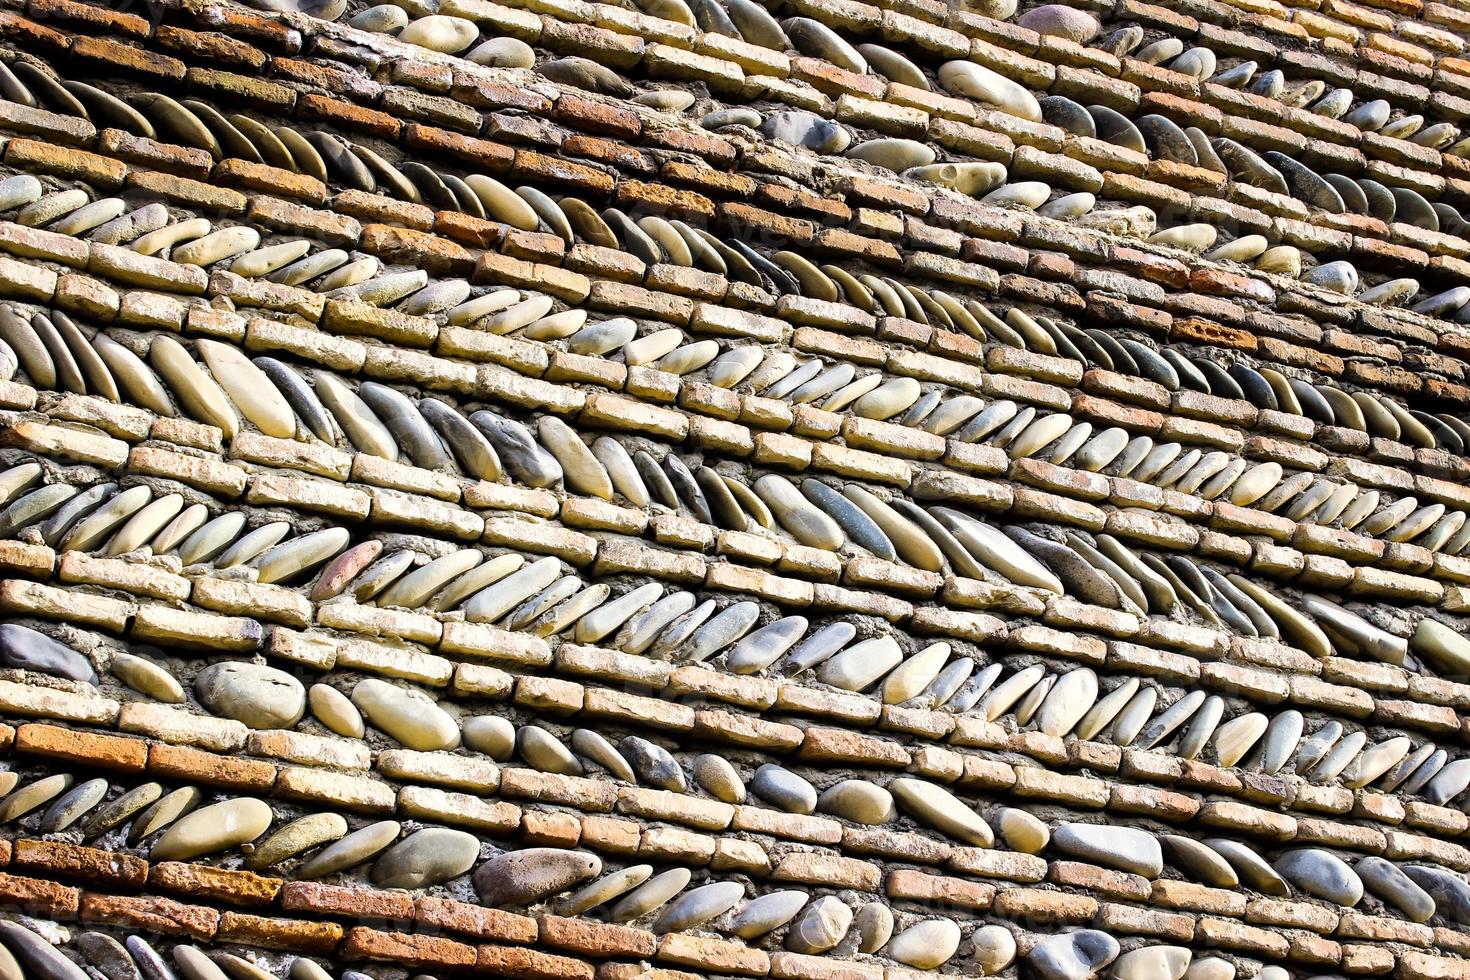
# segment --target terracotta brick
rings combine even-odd
[[[415,123],[405,127],[403,134],[404,143],[408,148],[432,154],[445,153],[464,161],[489,174],[500,174],[508,171],[515,156],[515,150],[503,144],[494,142]]]
[[[537,917],[540,945],[547,946],[598,959],[618,957],[639,959],[651,957],[656,951],[658,943],[653,933],[635,928],[542,914]]]
[[[713,165],[725,170],[733,165],[737,157],[737,152],[733,144],[721,137],[715,135],[674,128],[657,130],[644,129],[642,144],[652,148],[672,150],[694,154],[707,160]]]
[[[341,949],[341,957],[348,962],[366,960],[401,964],[406,967],[427,969],[442,968],[466,968],[476,965],[476,951],[474,947],[445,938],[375,930],[363,927],[355,927],[349,930]]]
[[[185,56],[228,64],[257,71],[265,66],[269,59],[264,53],[246,43],[218,32],[199,32],[169,25],[160,25],[155,34],[155,38],[160,46]]]
[[[318,94],[302,96],[297,103],[297,115],[304,120],[320,120],[332,123],[352,132],[364,133],[391,140],[396,138],[402,126],[399,120],[386,113]]]
[[[102,33],[113,33],[140,38],[147,38],[153,27],[145,17],[75,0],[31,0],[26,5],[28,12],[37,19],[68,21],[94,28],[103,28]]]
[[[719,205],[719,215],[722,222],[737,238],[751,239],[759,235],[761,242],[775,245],[810,243],[816,228],[810,221],[777,213],[743,203],[727,202]]]
[[[379,84],[361,75],[334,67],[288,58],[275,58],[270,65],[274,75],[283,79],[357,98],[366,99],[376,98],[382,88]]]
[[[147,767],[148,743],[138,739],[75,731],[45,724],[25,724],[16,729],[14,749],[20,753],[118,772],[140,773]]]
[[[60,885],[54,882],[9,874],[0,873],[0,908],[38,917],[54,919],[69,919],[74,916],[79,906],[80,889]]]
[[[447,899],[423,897],[413,902],[413,917],[418,923],[484,940],[526,944],[534,943],[538,935],[538,926],[536,920],[523,915]]]
[[[102,66],[109,72],[123,71],[145,75],[162,80],[179,81],[185,77],[185,64],[180,60],[107,38],[91,37],[80,37],[71,45],[71,53],[73,57]]]
[[[608,195],[614,190],[614,181],[612,176],[596,168],[560,159],[530,149],[518,149],[509,173],[513,179],[534,182],[545,182],[566,187],[586,194],[597,195]]]
[[[270,763],[259,760],[222,756],[182,746],[155,743],[150,746],[148,765],[149,773],[164,778],[263,793],[268,793],[274,784],[277,771]]]
[[[4,161],[22,171],[41,172],[81,179],[103,188],[115,188],[122,185],[129,171],[125,163],[88,152],[30,139],[13,139],[5,146]]]
[[[71,44],[73,39],[71,35],[40,24],[12,11],[0,11],[0,37],[19,41],[25,45],[55,52],[65,51]]]
[[[367,224],[363,229],[361,248],[390,262],[428,270],[431,274],[464,276],[473,271],[475,257],[461,245],[447,239],[425,232],[382,224]]]
[[[408,893],[299,881],[286,883],[280,891],[280,906],[287,911],[306,911],[374,921],[408,921],[414,918],[414,902]]]
[[[221,916],[216,938],[218,942],[285,950],[300,954],[328,955],[335,952],[344,934],[344,928],[338,923],[265,917],[226,910]]]
[[[28,839],[14,841],[12,865],[17,868],[41,871],[60,877],[78,878],[113,886],[140,887],[147,881],[148,863],[144,860],[134,856],[61,842]]]
[[[642,128],[638,115],[632,111],[606,102],[595,101],[572,93],[564,93],[558,97],[552,108],[552,116],[558,121],[576,129],[613,136],[626,140],[636,139]]]
[[[478,947],[475,965],[476,971],[521,980],[591,980],[595,973],[592,965],[581,960],[550,954],[527,948],[487,945]]]
[[[199,941],[212,940],[218,927],[219,911],[206,907],[186,904],[164,898],[147,896],[139,897],[113,896],[84,892],[80,902],[79,918],[83,923],[108,925],[113,928],[143,930],[167,935],[188,936]]]
[[[214,179],[228,185],[321,204],[327,200],[327,187],[322,182],[306,174],[295,173],[278,168],[235,158],[230,158],[219,163],[214,169]]]
[[[163,862],[152,866],[147,880],[153,887],[198,898],[245,906],[265,905],[274,900],[283,883],[280,879],[272,878],[241,870],[230,870],[178,862]]]
[[[562,141],[560,148],[561,153],[568,156],[581,157],[612,166],[631,173],[650,174],[657,170],[656,164],[650,155],[621,141],[576,132]]]

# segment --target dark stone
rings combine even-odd
[[[29,670],[95,685],[99,683],[98,675],[85,657],[55,639],[19,624],[0,624],[0,663],[7,668]]]
[[[1063,96],[1045,96],[1039,102],[1045,122],[1058,127],[1073,135],[1096,138],[1097,128],[1092,116],[1082,105],[1071,99]]]
[[[1198,166],[1198,157],[1189,138],[1179,126],[1164,116],[1157,114],[1147,114],[1135,120],[1135,125],[1142,136],[1151,155],[1156,159],[1172,161],[1191,166]]]

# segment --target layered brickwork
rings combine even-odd
[[[0,902],[22,925],[0,934],[25,977],[101,974],[205,980],[342,975],[911,977],[931,972],[1052,977],[1459,976],[1466,970],[1465,615],[1470,606],[1465,227],[1468,12],[1443,4],[1114,4],[1012,11],[802,0],[766,23],[752,9],[547,2],[265,13],[215,4],[120,12],[66,0],[36,0],[1,12],[0,157],[0,402],[1,746]]]

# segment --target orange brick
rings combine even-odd
[[[85,891],[81,899],[79,914],[80,920],[85,923],[105,924],[115,928],[128,929],[133,928],[171,935],[186,935],[201,941],[212,939],[217,931],[219,913],[214,909],[182,903],[168,899],[148,896],[140,897],[108,896]]]
[[[30,19],[10,11],[0,11],[0,37],[18,40],[22,47],[37,47],[59,52],[69,48],[73,40],[71,35],[41,25]]]
[[[739,235],[741,229],[754,229],[777,236],[781,240],[798,243],[808,243],[816,232],[812,223],[803,219],[785,216],[742,203],[724,203],[719,208],[721,221],[732,231]]]
[[[287,911],[305,911],[381,921],[410,921],[414,916],[414,903],[407,893],[331,885],[314,882],[289,882],[280,891],[280,906]]]
[[[274,900],[283,883],[281,879],[272,878],[245,871],[224,869],[178,862],[163,862],[150,868],[148,880],[152,887],[193,897],[249,906],[268,904]]]
[[[344,934],[344,928],[337,923],[265,917],[228,911],[222,914],[216,937],[219,942],[286,950],[298,953],[328,955],[335,952]]]
[[[297,105],[298,116],[303,119],[322,120],[337,124],[350,131],[366,133],[390,140],[396,139],[402,124],[389,114],[318,94],[310,94],[299,98]]]
[[[269,59],[265,54],[248,44],[218,32],[199,32],[169,25],[159,25],[155,37],[161,47],[200,59],[228,64],[257,71],[265,66]]]
[[[277,770],[272,764],[259,760],[221,756],[192,748],[156,743],[150,746],[148,769],[153,775],[185,781],[267,793],[274,786]]]
[[[595,958],[623,957],[639,959],[651,957],[656,952],[658,944],[656,936],[647,930],[552,915],[543,913],[535,919],[539,926],[539,946],[552,947]]]
[[[589,194],[600,195],[611,194],[614,189],[614,180],[610,175],[598,169],[549,156],[532,150],[521,149],[516,151],[510,173],[513,178],[533,181],[543,181],[572,188]]]
[[[447,899],[423,897],[414,901],[414,918],[418,923],[477,938],[502,942],[529,944],[536,942],[539,929],[535,920],[527,916]]]
[[[112,10],[106,7],[69,0],[31,0],[26,6],[31,15],[46,20],[63,20],[105,29],[103,33],[124,34],[145,39],[152,29],[148,19],[137,15]]]
[[[363,250],[392,262],[426,270],[432,273],[465,276],[473,271],[475,257],[462,246],[448,239],[425,232],[382,224],[367,224],[363,229],[361,244]]]
[[[75,915],[79,904],[79,889],[60,885],[54,882],[0,873],[0,908],[17,911],[29,915],[54,919],[67,919]]]
[[[558,121],[576,129],[618,137],[627,140],[636,139],[642,128],[638,115],[630,110],[570,93],[564,93],[557,98],[553,106],[552,115]]]
[[[111,771],[141,773],[147,767],[148,745],[140,739],[80,732],[44,724],[27,724],[21,726],[16,733],[15,750],[20,753],[91,766]]]
[[[185,64],[178,59],[145,50],[107,38],[91,37],[80,37],[70,46],[73,56],[105,67],[111,71],[121,70],[173,81],[183,80],[185,74]]]
[[[490,946],[479,946],[476,964],[477,972],[508,977],[518,980],[591,980],[595,971],[591,964],[576,959],[540,952],[536,950],[518,947]]]
[[[477,138],[412,122],[403,132],[403,142],[413,150],[425,150],[432,154],[446,153],[465,161],[488,173],[505,173],[516,158],[516,152],[505,144]]]
[[[383,931],[360,927],[350,929],[341,950],[342,959],[349,961],[367,960],[393,962],[409,967],[426,968],[463,968],[475,965],[477,955],[474,947],[445,938]]]
[[[62,842],[22,839],[14,842],[12,863],[17,868],[44,871],[53,876],[85,878],[92,881],[127,887],[141,887],[147,880],[148,862],[135,856]]]
[[[59,146],[52,143],[26,139],[12,139],[5,148],[4,161],[22,171],[37,171],[81,179],[104,188],[115,188],[122,184],[129,170],[125,163],[85,151]]]

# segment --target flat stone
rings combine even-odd
[[[374,678],[359,681],[354,688],[351,697],[353,703],[370,723],[395,739],[408,748],[421,751],[445,750],[457,747],[461,741],[458,724],[425,693],[416,689],[402,688]]]
[[[154,843],[148,854],[151,861],[181,861],[232,849],[255,840],[268,829],[275,815],[269,804],[254,798],[242,797],[210,805],[194,811],[179,819]]]
[[[1092,929],[1081,929],[1074,932],[1048,935],[1035,945],[1024,957],[1027,966],[1039,980],[1087,980],[1109,965],[1118,957],[1120,950],[1117,940],[1107,933]]]
[[[1155,879],[1162,873],[1163,865],[1162,851],[1157,838],[1149,832],[1132,827],[1070,823],[1062,823],[1054,829],[1051,840],[1052,846],[1066,855],[1106,867],[1115,868]]]
[[[689,890],[665,907],[654,923],[653,929],[656,933],[679,932],[696,928],[724,914],[734,907],[745,895],[745,886],[738,881],[716,881]]]
[[[379,821],[351,833],[332,843],[311,857],[296,872],[297,877],[306,880],[319,878],[355,867],[370,860],[390,846],[399,837],[402,827],[397,821]]]
[[[414,832],[394,845],[374,863],[370,879],[379,887],[415,889],[441,884],[469,871],[480,855],[480,842],[473,834],[446,828],[430,827]]]
[[[748,785],[749,791],[777,808],[791,813],[810,814],[816,811],[817,792],[810,782],[783,767],[773,764],[765,764],[758,768]]]
[[[925,781],[909,777],[900,777],[890,782],[887,788],[897,801],[902,810],[920,823],[964,843],[980,847],[991,847],[995,841],[989,825],[969,806],[941,787]]]
[[[748,902],[735,917],[728,928],[731,934],[748,941],[765,935],[786,924],[804,907],[810,897],[806,891],[792,889],[765,893]]]

